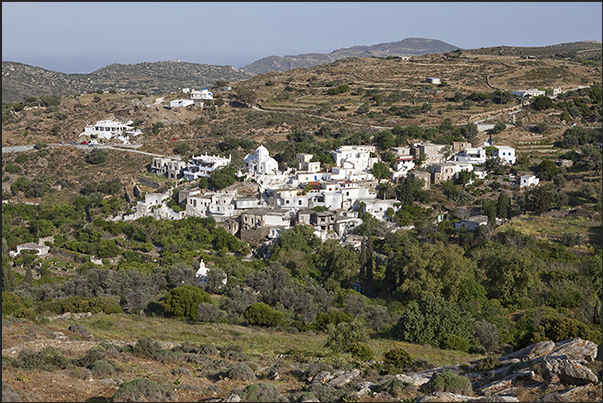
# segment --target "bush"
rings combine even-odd
[[[145,358],[153,358],[156,353],[161,349],[161,345],[156,341],[150,338],[144,337],[140,337],[132,349],[132,354],[138,357]]]
[[[78,366],[89,368],[92,364],[96,362],[105,359],[106,353],[104,349],[100,347],[93,347],[85,352],[85,354],[80,358],[75,361]]]
[[[314,330],[326,332],[329,325],[335,326],[341,323],[345,322],[350,323],[354,321],[354,317],[351,315],[342,311],[333,311],[326,313],[318,313],[313,323]]]
[[[461,337],[454,334],[446,334],[442,336],[440,344],[440,348],[445,349],[452,350],[456,350],[466,352],[468,352],[470,347],[469,342],[465,339]]]
[[[163,304],[166,312],[170,316],[187,318],[188,319],[197,319],[197,308],[200,303],[212,303],[211,296],[198,287],[185,285],[180,287],[172,289],[167,295]]]
[[[109,377],[114,374],[115,370],[111,364],[105,360],[97,360],[89,367],[93,375],[98,378],[105,378]]]
[[[130,402],[153,401],[159,402],[160,401],[166,401],[170,394],[163,388],[151,380],[146,378],[144,379],[138,379],[123,383],[112,397],[112,402]]]
[[[573,318],[544,316],[541,321],[539,326],[534,331],[532,341],[534,343],[542,341],[549,340],[556,342],[571,339],[578,337],[592,341],[598,344],[602,344],[602,335],[601,331],[591,329],[585,324]]]
[[[261,382],[263,383],[252,384],[247,386],[243,389],[240,395],[241,401],[254,402],[275,402],[279,401],[281,397],[279,392],[275,385]]]
[[[410,383],[401,380],[394,377],[387,377],[386,380],[377,385],[373,387],[374,392],[379,393],[387,393],[394,397],[394,398],[398,398],[402,396],[403,392],[408,391],[415,392],[417,387]]]
[[[219,309],[219,308],[212,304],[206,303],[202,303],[197,306],[197,320],[201,322],[219,322],[225,317],[225,313]]]
[[[2,294],[2,315],[9,315],[18,310],[25,307],[20,297],[14,293],[3,291]]]
[[[384,365],[398,369],[407,368],[411,366],[414,361],[412,357],[408,352],[403,349],[399,347],[394,347],[396,348],[391,349],[384,354]]]
[[[490,356],[479,360],[478,361],[475,365],[475,370],[479,372],[492,370],[493,369],[497,367],[500,363],[499,359],[495,357]]]
[[[250,325],[267,326],[265,327],[286,326],[286,321],[283,313],[272,309],[267,304],[259,302],[248,306],[244,313],[244,317]]]
[[[47,347],[39,351],[33,353],[26,349],[21,351],[18,358],[12,362],[13,366],[26,369],[36,369],[51,372],[57,370],[62,370],[66,368],[71,364],[71,360],[64,356],[59,349],[52,347]]]
[[[234,380],[244,381],[247,382],[256,381],[256,377],[254,372],[248,365],[244,363],[240,363],[235,366],[230,370],[228,372],[228,377]]]
[[[374,359],[374,353],[372,349],[371,349],[369,345],[363,342],[355,342],[350,345],[348,351],[352,356],[354,358],[363,361],[368,361]]]
[[[477,341],[484,347],[486,351],[491,352],[497,349],[500,343],[498,333],[498,329],[496,325],[485,321],[481,320],[474,323],[474,336]]]
[[[445,371],[441,373],[439,373],[434,377],[432,377],[430,381],[423,385],[422,391],[426,393],[433,393],[442,391],[445,392],[449,392],[457,394],[468,395],[473,392],[471,382],[468,378],[449,371]]]
[[[104,150],[97,148],[95,148],[86,155],[85,160],[87,162],[91,164],[100,164],[105,162],[108,157],[108,153]]]
[[[328,331],[328,336],[325,342],[324,346],[331,349],[335,353],[349,352],[349,350],[355,343],[368,341],[368,336],[366,328],[358,322],[343,322],[334,326],[329,324]]]

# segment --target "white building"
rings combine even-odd
[[[497,149],[493,151],[493,156],[496,157],[500,158],[503,162],[510,164],[515,164],[516,161],[515,150],[514,148],[507,146],[493,146]]]
[[[340,146],[337,150],[330,152],[335,162],[336,168],[342,168],[349,171],[357,171],[370,170],[375,162],[378,162],[379,159],[375,157],[371,157],[371,153],[375,152],[376,148],[375,146],[365,145],[351,145],[347,146]]]
[[[247,171],[250,176],[253,177],[257,175],[275,175],[279,173],[278,168],[278,162],[274,158],[270,157],[268,150],[263,146],[261,145],[256,149],[254,154],[248,154],[243,160],[247,165]]]
[[[183,161],[178,158],[169,158],[158,157],[153,159],[151,166],[151,172],[160,175],[166,176],[171,179],[179,179],[182,175],[182,171],[186,168],[187,164]]]
[[[481,147],[477,148],[467,148],[453,156],[455,162],[475,164],[485,164],[487,156],[484,148]]]
[[[194,105],[194,100],[190,99],[175,99],[177,100],[170,101],[170,107],[173,108],[182,107],[186,107],[192,105]]]
[[[101,140],[109,140],[113,138],[117,138],[125,143],[129,143],[128,136],[137,136],[143,132],[139,129],[135,129],[131,126],[134,122],[130,121],[125,123],[115,120],[101,120],[103,121],[98,121],[93,125],[86,126],[84,132],[79,135],[82,136],[87,136]]]
[[[536,185],[538,184],[540,179],[538,178],[534,175],[524,175],[519,177],[519,187],[528,187],[532,185]]]
[[[428,77],[427,76],[426,81],[427,83],[436,84],[441,84],[441,82],[440,78]]]
[[[213,95],[212,93],[208,91],[208,89],[204,87],[200,91],[196,90],[191,91],[190,94],[190,98],[193,100],[211,100],[213,99]]]
[[[467,231],[472,232],[476,230],[480,226],[486,225],[488,222],[488,217],[484,215],[479,215],[477,216],[473,216],[455,223],[455,230],[458,231],[462,230],[463,228]]]
[[[231,160],[231,155],[227,158],[213,155],[206,155],[193,156],[183,173],[184,178],[190,181],[202,177],[209,177],[214,170],[230,164]]]
[[[22,253],[30,250],[35,252],[38,256],[43,256],[49,253],[50,247],[40,242],[41,243],[27,243],[16,246],[16,251],[10,251],[9,254],[11,257],[15,257]]]
[[[384,200],[374,198],[376,199],[357,199],[354,205],[355,210],[370,213],[374,217],[380,220],[385,220],[389,219],[386,213],[390,207],[395,213],[399,208],[394,205],[398,205],[400,202],[396,199],[388,199]]]
[[[414,169],[415,166],[414,157],[410,155],[403,155],[396,158],[396,161],[394,167],[394,171],[390,175],[393,180],[395,180],[399,178],[407,175],[410,170]]]
[[[527,96],[534,97],[539,96],[543,96],[546,94],[545,91],[541,91],[537,89],[527,89],[529,90],[510,91],[512,95],[517,95],[523,98]]]

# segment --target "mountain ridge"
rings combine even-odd
[[[320,64],[329,63],[347,57],[376,57],[399,56],[414,56],[426,54],[440,53],[444,53],[458,49],[458,47],[439,40],[424,38],[413,38],[404,39],[396,42],[381,43],[373,45],[359,45],[348,48],[340,48],[328,53],[309,53],[305,54],[280,56],[272,55],[258,60],[248,65],[241,67],[241,70],[256,74],[265,73],[272,70],[278,72],[300,67],[311,67]]]

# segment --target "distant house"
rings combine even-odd
[[[101,120],[103,121],[98,121],[93,125],[86,126],[84,132],[79,135],[82,136],[87,136],[101,140],[109,140],[113,138],[117,138],[125,143],[129,143],[128,136],[136,136],[142,133],[142,131],[131,126],[134,121],[123,122],[115,120]]]
[[[179,159],[158,157],[153,159],[151,166],[151,172],[159,175],[166,176],[171,179],[178,179],[182,177],[182,171],[186,168],[187,164],[183,161]]]
[[[493,152],[493,156],[496,157],[500,158],[503,162],[510,164],[515,164],[516,160],[515,149],[511,147],[507,146],[495,146],[494,145],[495,149]]]
[[[537,89],[529,89],[527,90],[511,91],[510,90],[511,94],[519,96],[523,98],[524,98],[528,96],[533,97],[539,96],[543,96],[546,94],[545,91],[541,91]]]
[[[247,165],[247,172],[252,178],[256,175],[274,175],[279,173],[278,168],[278,163],[275,159],[271,157],[267,148],[261,145],[256,149],[254,154],[247,154],[243,160]]]
[[[170,101],[170,107],[173,108],[182,107],[186,107],[192,105],[194,105],[194,100],[190,99],[175,99],[177,100]]]
[[[200,91],[194,90],[190,92],[190,98],[193,100],[211,100],[213,99],[213,95],[212,93],[208,91],[208,89],[204,87]]]
[[[524,187],[528,187],[532,185],[536,185],[538,184],[540,179],[538,178],[534,175],[524,175],[519,177],[519,186],[520,188]]]
[[[206,155],[193,156],[191,161],[188,163],[186,168],[183,172],[184,178],[190,181],[197,179],[200,177],[209,177],[214,170],[230,164],[231,160],[231,155],[227,158],[213,155]]]
[[[455,230],[458,231],[462,230],[464,228],[466,231],[473,232],[480,226],[488,224],[488,217],[484,215],[479,215],[477,216],[473,216],[455,223]]]
[[[33,251],[39,256],[43,256],[49,253],[50,247],[46,245],[38,243],[27,243],[16,246],[17,250],[9,253],[10,256],[13,257],[17,256],[22,253],[28,251]]]
[[[457,164],[448,162],[444,163],[437,163],[429,166],[431,174],[432,184],[438,184],[444,182],[450,179],[454,178],[458,170]]]
[[[440,78],[428,77],[427,77],[425,81],[428,83],[435,84],[441,84],[441,82]]]

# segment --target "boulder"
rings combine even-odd
[[[354,379],[360,375],[360,370],[355,368],[351,370],[343,372],[342,374],[334,378],[326,384],[331,387],[340,388],[348,384]]]
[[[533,380],[535,373],[532,371],[519,371],[521,372],[516,372],[501,379],[490,383],[476,390],[481,393],[494,393],[511,387],[519,381]]]
[[[322,371],[314,376],[311,381],[312,385],[313,384],[319,383],[324,384],[334,378],[334,374],[333,376],[329,371]]]
[[[407,382],[412,384],[419,388],[420,387],[424,384],[425,384],[431,379],[431,375],[422,374],[418,373],[412,373],[410,374],[399,374],[395,375],[396,378],[405,382]]]
[[[237,394],[230,394],[228,397],[223,400],[223,402],[231,402],[236,403],[241,402],[241,397]]]
[[[469,396],[456,394],[448,392],[434,392],[436,393],[429,394],[416,399],[417,402],[463,402],[476,401],[477,398]]]
[[[566,390],[556,391],[543,395],[536,400],[538,402],[550,402],[559,401],[574,402],[597,401],[601,401],[601,383],[597,384],[598,385],[593,384],[575,387]]]
[[[522,361],[529,361],[539,357],[547,355],[554,350],[556,344],[551,341],[543,341],[526,347],[512,353],[499,357],[499,361],[504,361],[512,359],[519,359]]]
[[[565,358],[571,360],[584,360],[588,362],[594,361],[598,352],[598,345],[592,341],[576,338],[575,339],[567,340],[555,343],[555,349],[547,356],[552,357],[552,356]]]
[[[542,369],[542,374],[543,378],[554,382],[558,380],[560,382],[565,384],[580,385],[584,385],[592,383],[597,383],[598,379],[597,375],[584,365],[585,361],[573,360],[568,360],[564,358],[556,357],[548,357],[543,360]]]

